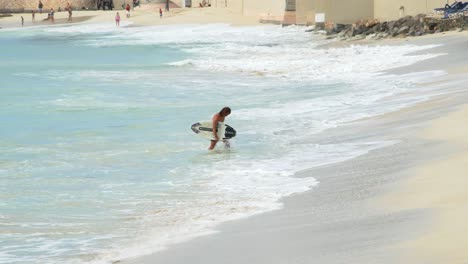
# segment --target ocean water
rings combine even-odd
[[[117,28],[112,24],[77,24],[72,26],[40,27],[0,31],[0,263],[107,263],[124,258],[147,254],[196,236],[214,232],[213,227],[221,222],[281,208],[280,197],[321,187],[314,178],[293,178],[294,173],[307,168],[342,161],[392,143],[359,141],[322,145],[306,139],[326,129],[338,127],[347,122],[386,113],[425,99],[424,87],[417,84],[438,73],[421,73],[398,77],[382,74],[386,70],[438,56],[427,51],[413,55],[432,46],[352,46],[329,49],[320,48],[326,41],[300,27],[281,28],[277,26],[233,27],[223,24]],[[239,131],[228,150],[221,143],[214,152],[207,151],[208,141],[195,135],[190,129],[192,123],[208,119],[226,105],[234,110],[226,121]]]

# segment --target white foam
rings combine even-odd
[[[188,59],[187,60],[183,60],[169,63],[166,63],[171,66],[183,66],[190,65],[194,64],[192,62],[192,60]]]
[[[120,21],[120,27],[116,27],[115,23],[108,22],[110,23],[101,23],[97,24],[91,23],[82,23],[74,25],[65,26],[49,27],[44,28],[44,33],[50,33],[56,35],[57,33],[73,35],[86,34],[94,34],[113,33],[117,32],[120,33],[125,32],[128,28],[133,22],[129,21]]]
[[[212,25],[178,25],[132,28],[123,28],[124,34],[118,34],[104,35],[94,42],[88,42],[89,45],[104,46],[137,45],[163,45],[176,47],[193,54],[193,59],[169,63],[174,66],[183,66],[190,64],[203,70],[214,71],[228,71],[254,73],[260,73],[274,77],[282,76],[295,81],[314,80],[326,81],[349,80],[373,76],[382,71],[411,64],[440,55],[434,54],[407,55],[414,52],[432,48],[437,45],[414,46],[416,45],[378,46],[354,45],[342,48],[316,49],[318,45],[326,43],[313,35],[305,32],[303,27],[289,27],[283,28],[275,26],[239,27],[232,27],[222,24]],[[112,32],[107,26],[100,26],[95,29],[93,25],[75,27],[69,27],[62,29],[52,29],[56,31],[67,32],[71,34],[101,32]]]

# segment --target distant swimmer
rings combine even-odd
[[[231,110],[229,107],[225,107],[221,109],[221,111],[215,114],[212,119],[212,129],[213,137],[211,140],[209,150],[210,150],[214,149],[216,145],[220,138],[219,139],[218,132],[218,127],[222,127],[224,125],[225,117],[226,117],[231,114]],[[228,147],[228,143],[226,143],[227,145]]]

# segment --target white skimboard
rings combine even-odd
[[[193,132],[200,136],[207,138],[214,141],[214,137],[212,131],[212,121],[201,121],[203,122],[198,122],[192,125],[191,128]],[[236,132],[235,129],[228,125],[223,123],[224,122],[218,122],[217,129],[217,134],[220,140],[221,139],[230,139],[236,136]]]

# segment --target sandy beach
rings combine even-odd
[[[55,13],[55,24],[47,20],[47,12],[44,11],[42,14],[36,13],[34,24],[32,21],[32,17],[31,13],[16,13],[11,16],[0,18],[0,28],[4,28],[21,27],[21,16],[24,17],[25,27],[35,26],[68,24],[84,22],[93,23],[115,23],[114,19],[117,11],[120,13],[122,25],[129,22],[133,26],[168,25],[173,24],[204,24],[223,23],[238,26],[256,25],[260,23],[257,17],[251,17],[243,16],[237,12],[226,9],[204,8],[180,8],[172,9],[168,12],[163,12],[163,18],[159,18],[159,6],[156,5],[152,6],[147,6],[143,8],[137,8],[131,12],[130,18],[125,18],[125,10],[119,9],[115,9],[112,11],[95,11],[87,10],[73,11],[72,22],[68,22],[68,12],[63,11]]]
[[[465,234],[468,230],[468,194],[465,190],[467,184],[468,150],[468,94],[465,87],[468,80],[468,55],[466,51],[468,36],[467,32],[450,32],[416,38],[366,42],[365,45],[436,45],[431,49],[419,53],[437,53],[441,56],[385,72],[397,78],[405,78],[405,74],[432,71],[442,71],[448,74],[424,84],[432,91],[431,99],[402,110],[350,123],[337,129],[330,129],[307,139],[323,145],[355,139],[364,138],[368,141],[389,141],[388,147],[373,150],[356,158],[342,162],[301,171],[294,176],[300,178],[313,177],[319,181],[318,186],[309,191],[281,199],[284,208],[244,219],[226,222],[216,227],[214,234],[197,237],[188,241],[172,245],[163,251],[132,259],[116,259],[114,263],[139,264],[162,263],[166,264],[177,263],[223,264],[236,263],[274,264],[397,263],[439,263],[462,264],[468,262],[468,239]],[[258,18],[242,16],[232,11],[207,8],[174,9],[160,19],[156,8],[136,9],[128,20],[123,10],[119,10],[123,22],[129,22],[133,26],[227,23],[236,26],[258,25]],[[73,23],[114,23],[115,11],[73,11]],[[36,14],[36,23],[31,23],[31,14],[15,14],[10,17],[0,18],[0,28],[20,27],[20,17],[25,16],[25,26],[50,25],[50,21],[42,21],[48,14]],[[66,12],[58,12],[56,16],[56,25],[68,24]],[[365,42],[352,42],[343,45],[361,45]]]

